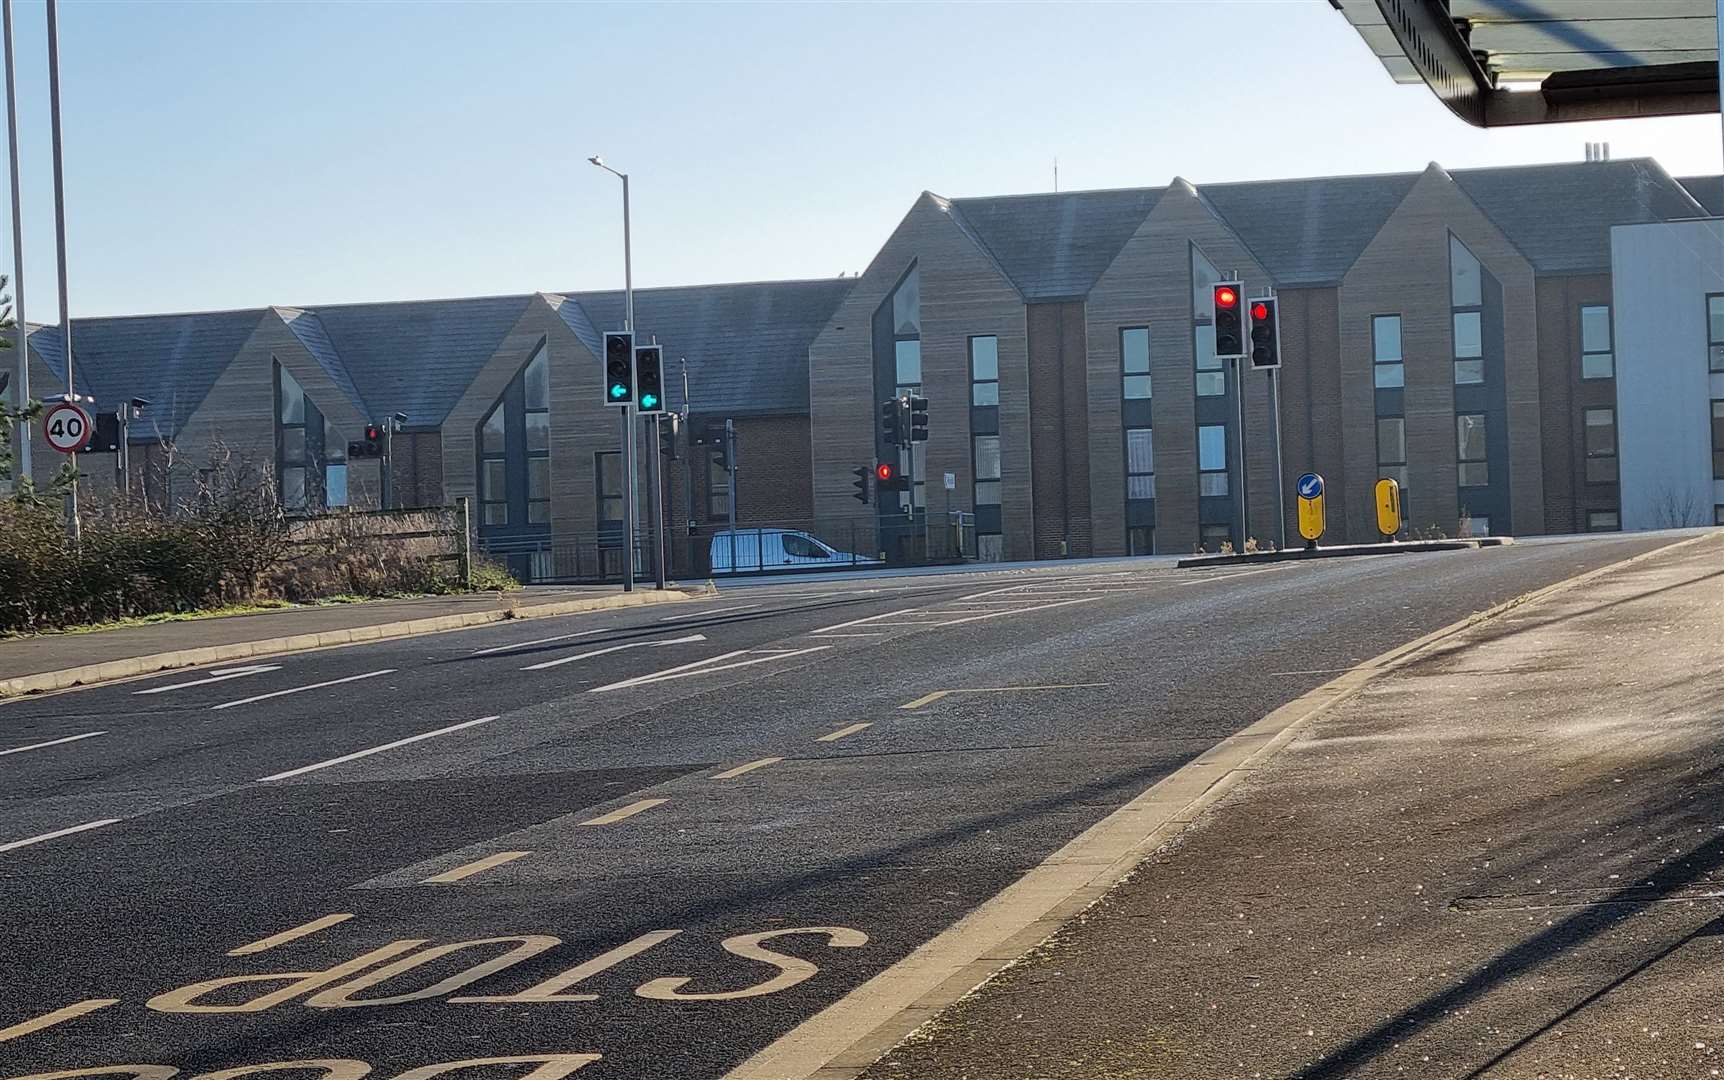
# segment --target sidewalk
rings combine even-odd
[[[369,640],[441,631],[515,618],[532,618],[687,599],[686,592],[639,589],[626,595],[613,586],[536,586],[509,593],[491,592],[282,609],[251,614],[169,622],[96,631],[0,640],[0,698],[176,668]]]
[[[1211,1080],[1263,1077],[1691,1078],[1724,1074],[1724,708],[1724,535],[1713,535],[1523,606],[1442,642],[1328,712],[1137,869],[1134,875],[1041,947],[944,1012],[862,1076],[922,1080]]]

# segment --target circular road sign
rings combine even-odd
[[[62,402],[52,407],[46,414],[43,420],[44,433],[51,448],[62,453],[75,453],[88,444],[92,433],[92,422],[88,413],[80,406],[72,402]]]
[[[1305,499],[1314,499],[1320,497],[1324,490],[1324,483],[1322,477],[1314,473],[1307,473],[1300,476],[1297,481],[1297,492],[1299,497]]]

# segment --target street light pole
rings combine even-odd
[[[57,0],[46,0],[52,154],[60,314],[63,343],[67,402],[78,401],[73,374],[74,363],[71,321],[69,312],[62,142],[57,34]],[[76,469],[77,455],[73,453],[67,456],[74,470],[65,500],[68,536],[75,548],[81,543]]]
[[[12,221],[15,268],[13,279],[15,320],[18,328],[16,363],[15,402],[21,412],[30,401],[28,353],[28,330],[25,313],[24,278],[24,262],[22,250],[21,208],[16,95],[13,43],[12,0],[0,0],[0,18],[3,22],[10,172]],[[29,478],[32,474],[29,423],[20,416],[16,424],[14,473],[17,478]]]
[[[621,410],[621,459],[625,491],[623,501],[624,554],[622,587],[625,592],[632,592],[634,584],[635,535],[638,488],[636,483],[634,402],[630,399]],[[622,183],[625,268],[625,304],[624,329],[632,335],[634,328],[634,305],[633,301],[631,235],[628,175],[605,164],[600,156],[596,155],[588,159],[590,163],[618,177]]]

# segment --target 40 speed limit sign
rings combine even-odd
[[[62,402],[52,407],[46,414],[43,420],[44,433],[51,448],[62,453],[75,453],[88,444],[92,431],[92,422],[88,413],[80,406],[72,402]]]

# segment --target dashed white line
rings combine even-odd
[[[724,771],[711,776],[712,780],[724,780],[733,779],[751,772],[784,761],[782,756],[762,758]]]
[[[134,691],[134,695],[152,695],[192,687],[217,683],[248,676],[280,670],[281,665],[254,665],[245,667],[212,671],[211,677]]]
[[[838,741],[873,726],[873,722],[858,722],[838,729],[826,735],[820,737],[815,741],[830,742]]]
[[[751,610],[759,608],[760,604],[744,605],[687,613],[663,617],[658,621],[669,622],[706,617]]]
[[[548,644],[591,635],[603,632],[605,628],[595,628],[567,634],[558,635],[546,638],[511,644],[492,647],[475,651],[469,655],[475,656],[488,655],[501,652],[527,648],[537,645]]]
[[[375,747],[345,755],[314,764],[260,778],[258,782],[271,782],[290,778],[370,756],[413,743],[494,721],[499,716],[487,716],[408,737]]]
[[[581,826],[602,826],[616,823],[639,814],[669,801],[665,798],[651,798],[637,801],[614,811],[577,823]]]
[[[0,852],[6,852],[66,836],[114,824],[122,819],[101,819],[16,841],[0,844]]]
[[[640,647],[658,647],[704,641],[708,639],[701,633],[678,638],[656,641],[634,641],[606,647],[523,667],[522,671],[534,671],[543,670],[602,655]]]
[[[383,669],[375,671],[347,677],[263,694],[211,706],[211,710],[221,710],[269,699],[362,680],[393,673],[397,669]]]
[[[0,751],[0,757],[78,741],[107,734],[107,731],[96,731],[13,748]]]
[[[1100,597],[1085,597],[1083,598],[1048,603],[1033,607],[1008,609],[980,615],[974,615],[933,624],[937,626],[950,626],[1010,615],[1016,615],[1094,601]]]
[[[589,692],[601,692],[700,675],[773,661],[833,648],[830,644],[810,647],[762,656],[732,663],[718,664],[724,660],[747,653],[751,650],[737,650],[697,662],[591,689]]]
[[[882,619],[913,613],[923,609],[917,608],[909,608],[856,619],[811,631],[808,633],[815,635],[825,634],[829,632],[869,623]]]

